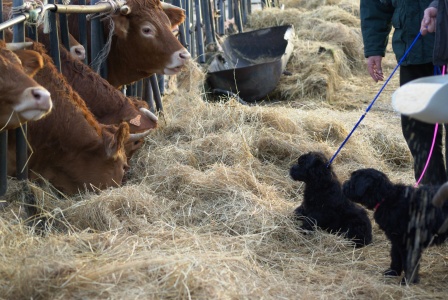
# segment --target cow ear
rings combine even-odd
[[[129,137],[129,126],[126,122],[122,122],[117,129],[114,134],[111,133],[110,128],[104,127],[102,132],[105,149],[107,157],[112,158],[116,158],[119,154],[120,151],[124,151],[125,142]]]
[[[164,4],[163,9],[165,13],[168,17],[170,21],[171,25],[172,28],[184,22],[185,18],[186,18],[184,10],[180,8],[173,5],[165,5]]]
[[[111,18],[113,18],[114,24],[114,34],[120,38],[125,39],[127,36],[130,24],[129,20],[126,16],[120,15],[115,15]]]
[[[42,69],[44,65],[43,58],[38,52],[30,50],[16,50],[14,52],[22,62],[22,66],[26,74],[32,77],[40,70]]]

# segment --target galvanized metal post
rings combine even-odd
[[[184,21],[183,23],[179,25],[179,40],[184,47],[187,48],[186,35],[185,30],[187,21]],[[181,8],[183,8],[184,7],[181,0],[173,0],[172,3],[172,4]]]
[[[228,0],[227,7],[228,13],[227,18],[230,19],[234,18],[234,5],[233,0]]]
[[[183,6],[185,9],[186,18],[185,21],[185,32],[186,46],[187,50],[191,53],[192,44],[191,43],[191,0],[182,0],[184,4]]]
[[[21,128],[17,128],[15,131],[16,137],[16,156],[17,178],[20,180],[26,180],[28,177],[28,170],[26,166],[27,157],[28,155],[26,139],[27,131],[27,127],[25,123]],[[13,26],[13,42],[23,42],[25,39],[25,33],[24,26],[23,22]],[[13,6],[18,7],[23,5],[23,0],[13,0]]]
[[[241,33],[243,32],[243,28],[241,12],[241,1],[239,0],[234,0],[234,12],[235,18],[234,18],[236,26],[237,26],[239,33]]]
[[[78,15],[78,22],[79,36],[79,40],[78,42],[84,47],[85,51],[88,51],[87,30],[87,25],[86,14],[82,13]],[[89,60],[89,55],[85,55],[84,63],[88,64],[92,61]],[[87,1],[83,0],[79,0],[79,5],[85,5]]]
[[[242,17],[242,21],[243,25],[246,25],[247,23],[248,7],[248,1],[246,0],[241,0],[241,5]]]
[[[163,107],[161,98],[156,74],[153,74],[150,78],[151,87],[153,92],[154,100],[156,108],[156,112],[163,112]]]
[[[192,57],[196,57],[196,33],[194,21],[194,13],[192,0],[186,0],[187,7],[186,11],[188,23],[189,38],[188,41],[189,45],[189,49],[188,49]]]
[[[218,22],[218,34],[222,36],[223,35],[225,35],[225,27],[226,15],[225,4],[225,0],[219,0],[219,12],[220,14]],[[228,0],[230,1],[232,0]]]
[[[156,112],[156,108],[155,108],[153,92],[150,80],[149,78],[145,78],[143,79],[144,91],[143,98],[148,104],[150,111],[154,113]]]
[[[97,60],[97,58],[103,47],[105,45],[104,32],[101,22],[99,18],[95,18],[90,21],[91,25],[91,58],[92,68],[97,72],[104,78],[108,77],[107,76],[107,71],[106,66]],[[90,5],[94,5],[100,0],[92,0]]]
[[[143,80],[140,80],[135,83],[136,89],[135,87],[136,93],[136,97],[141,98],[142,100],[143,92]]]
[[[196,23],[196,26],[195,26],[197,38],[196,39],[197,43],[198,55],[198,62],[201,63],[205,63],[204,46],[204,40],[202,24],[202,12],[201,7],[200,0],[195,0]]]
[[[7,190],[7,145],[8,147],[7,138],[8,138],[7,131],[4,131],[0,132],[0,196],[6,195],[5,194]],[[3,22],[3,2],[4,1],[0,0],[0,23]],[[0,31],[0,39],[4,40],[4,35],[3,31]]]
[[[163,96],[165,93],[165,75],[161,74],[156,74],[158,83],[159,91],[160,91],[160,95]]]
[[[50,55],[52,58],[57,69],[61,72],[60,53],[59,49],[58,22],[56,17],[56,13],[53,12],[49,10],[48,13],[48,19],[50,26],[50,43],[51,47],[50,51]],[[55,0],[49,0],[49,4],[55,4]]]
[[[215,43],[214,34],[214,32],[212,20],[212,13],[210,7],[210,0],[205,0],[201,1],[202,6],[202,10],[203,20],[205,32],[205,45],[207,46],[211,44]]]
[[[7,142],[8,136],[8,131],[4,130],[6,131],[0,132],[0,196],[6,195],[5,194],[7,190],[7,158],[8,140]]]
[[[70,48],[69,37],[69,32],[67,16],[66,14],[59,14],[59,22],[61,33],[61,39],[62,43],[67,50],[71,49]],[[62,0],[58,1],[62,4]]]

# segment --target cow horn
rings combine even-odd
[[[183,8],[176,6],[166,2],[161,2],[162,8],[165,9],[163,10],[172,8],[181,9],[185,11]]]
[[[14,43],[6,43],[6,49],[13,51],[23,49],[23,48],[31,46],[34,43],[32,42],[16,42]]]
[[[120,13],[123,15],[127,15],[131,13],[131,8],[127,5],[123,5],[120,9]]]
[[[438,207],[442,207],[444,203],[448,198],[448,182],[446,183],[445,183],[441,186],[440,187],[434,196],[432,200],[432,204]]]
[[[145,137],[150,134],[150,133],[152,129],[150,129],[144,132],[138,133],[136,133],[130,134],[129,140],[127,141],[131,142],[135,142]]]
[[[145,115],[151,120],[155,122],[158,122],[158,117],[153,113],[149,110],[145,108],[140,108],[140,111]]]

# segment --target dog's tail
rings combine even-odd
[[[446,182],[440,187],[434,196],[432,200],[432,204],[437,207],[441,208],[444,204],[444,203],[448,198],[448,182]]]

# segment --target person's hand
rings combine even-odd
[[[422,19],[420,31],[423,36],[427,34],[428,32],[431,33],[436,31],[436,24],[437,8],[432,7],[428,7],[430,8],[425,9],[423,19]]]
[[[369,73],[375,82],[381,81],[384,80],[384,76],[382,70],[381,61],[382,63],[382,56],[371,56],[367,58],[367,65]]]

